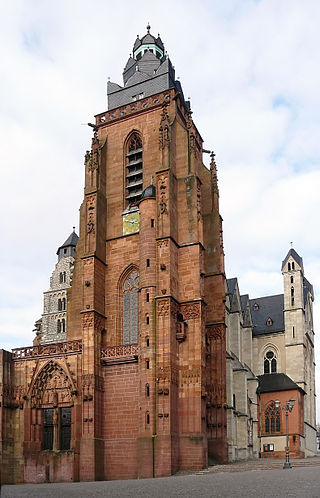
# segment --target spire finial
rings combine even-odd
[[[210,165],[212,170],[215,166],[216,168],[215,159],[215,155],[214,151],[211,151],[210,156],[211,160]]]
[[[153,185],[153,175],[151,175],[151,185]]]
[[[150,33],[150,29],[151,29],[149,21],[147,25],[147,29],[148,35]]]
[[[75,232],[75,226],[73,226],[73,232]]]
[[[293,248],[293,242],[292,241],[290,242],[291,248]]]

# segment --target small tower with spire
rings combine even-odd
[[[304,429],[308,432],[308,426],[315,427],[315,397],[314,374],[314,341],[313,318],[313,302],[314,298],[313,287],[305,277],[302,257],[291,247],[282,263],[282,271],[284,282],[284,321],[285,327],[286,369],[286,374],[292,379],[304,390],[306,394],[304,402],[304,414],[307,425]]]
[[[50,279],[50,287],[48,291],[44,292],[44,308],[40,326],[37,330],[37,341],[41,344],[46,344],[64,341],[66,340],[67,320],[67,289],[71,287],[75,250],[78,239],[78,236],[75,231],[75,226],[67,239],[57,250],[58,261]]]

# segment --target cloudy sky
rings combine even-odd
[[[42,314],[42,292],[48,289],[50,275],[56,261],[56,250],[78,223],[78,211],[83,195],[83,156],[90,144],[91,130],[85,125],[95,114],[106,110],[106,79],[120,83],[123,69],[137,34],[144,35],[148,21],[153,34],[160,33],[184,89],[185,96],[191,98],[194,119],[205,141],[205,148],[216,150],[228,277],[239,277],[240,291],[253,297],[282,292],[281,263],[290,247],[290,241],[304,260],[305,273],[315,288],[315,331],[320,335],[320,231],[317,226],[320,207],[320,72],[319,57],[320,35],[320,2],[316,0],[197,0],[163,0],[159,3],[101,0],[0,0],[0,56],[1,66],[0,133],[2,145],[1,178],[0,338],[2,346],[8,349],[32,344],[34,322]],[[317,382],[320,389],[320,368]]]

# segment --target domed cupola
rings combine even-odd
[[[152,198],[156,197],[156,189],[154,185],[152,184],[149,185],[149,186],[145,188],[143,192],[141,197],[142,199],[147,198],[154,197]]]
[[[150,26],[148,23],[147,30],[147,34],[143,36],[140,41],[139,36],[138,36],[134,44],[133,51],[133,56],[137,61],[141,59],[144,54],[148,52],[153,53],[160,60],[164,55],[164,46],[160,37],[156,38],[150,33]]]

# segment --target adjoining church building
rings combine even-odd
[[[146,35],[137,39],[123,73],[123,86],[108,82],[108,110],[96,115],[91,150],[85,154],[85,190],[80,212],[80,235],[73,233],[58,250],[58,262],[52,276],[49,290],[44,295],[44,314],[36,324],[37,333],[33,346],[0,352],[0,413],[2,482],[48,482],[168,476],[181,469],[201,469],[212,463],[269,455],[264,446],[281,456],[284,450],[284,412],[274,410],[274,400],[285,401],[293,394],[297,402],[290,416],[290,448],[296,456],[313,454],[315,417],[312,307],[313,295],[311,286],[304,277],[302,260],[292,248],[283,263],[284,295],[255,299],[240,295],[237,279],[226,279],[216,164],[212,152],[209,170],[203,163],[203,142],[161,39],[152,35],[148,25]]]
[[[284,405],[290,398],[295,399],[295,405],[289,416],[289,447],[292,458],[316,455],[315,381],[313,310],[313,288],[304,275],[302,259],[292,247],[282,263],[282,267],[284,294],[249,299],[248,295],[240,296],[237,278],[227,280],[226,320],[227,326],[227,393],[229,461],[255,456],[268,457],[285,457],[286,427]],[[280,401],[280,407],[276,407],[275,401]]]

